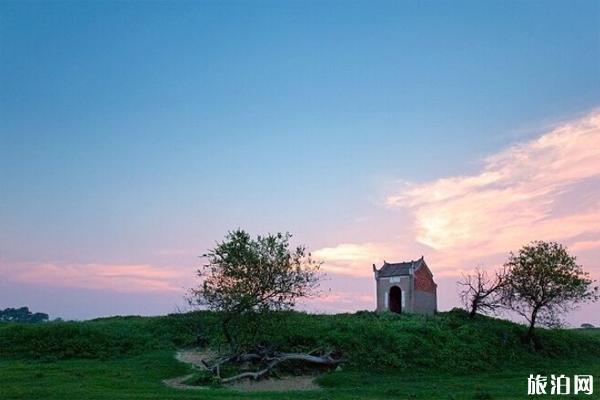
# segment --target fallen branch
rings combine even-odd
[[[321,356],[317,356],[309,354],[299,353],[276,353],[272,356],[263,358],[269,362],[265,368],[254,372],[244,372],[231,377],[221,379],[221,383],[229,383],[248,378],[254,380],[259,380],[267,375],[277,366],[281,363],[287,361],[300,361],[314,364],[334,366],[342,362],[342,358],[333,358],[331,353]]]
[[[210,363],[210,364],[206,361],[205,360],[201,360],[202,364],[210,371],[217,374],[217,376],[219,376],[219,372],[221,365],[234,361],[239,357],[239,353],[234,355],[229,355],[222,357],[220,357]]]
[[[334,365],[338,364],[343,360],[333,358],[331,352],[330,352],[322,356],[315,356],[310,354],[300,353],[279,353],[272,359],[280,360],[280,362],[292,360],[297,361],[304,361],[306,362],[324,365]]]

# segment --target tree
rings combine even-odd
[[[193,303],[203,305],[212,310],[223,312],[223,332],[232,352],[209,360],[202,360],[207,369],[220,382],[225,383],[243,379],[251,379],[258,380],[270,375],[280,364],[292,362],[330,367],[338,365],[342,360],[339,353],[325,349],[314,349],[308,353],[293,353],[278,351],[276,344],[250,343],[243,347],[235,344],[229,328],[230,322],[236,318],[251,316],[253,322],[259,314],[277,310],[285,310],[293,308],[298,299],[316,295],[320,277],[319,270],[321,263],[314,261],[303,245],[291,249],[289,241],[291,237],[290,233],[263,236],[259,236],[254,239],[242,229],[228,233],[223,242],[219,243],[205,255],[209,262],[197,271],[202,281],[200,287],[191,290]],[[234,363],[239,374],[227,377],[221,377],[221,368]]]
[[[242,229],[228,233],[224,240],[204,255],[209,262],[196,272],[202,280],[200,287],[191,290],[193,302],[224,313],[223,324],[223,333],[229,345],[233,345],[234,341],[229,328],[232,319],[245,313],[292,309],[298,299],[313,296],[318,288],[320,276],[319,271],[320,263],[313,260],[303,245],[290,249],[290,233],[252,237]]]
[[[47,322],[49,318],[48,314],[44,313],[32,313],[28,307],[21,307],[17,309],[13,308],[7,308],[3,310],[0,310],[0,321],[14,322],[29,323],[38,323]]]
[[[465,275],[462,280],[457,283],[461,288],[459,292],[460,297],[465,307],[469,312],[470,318],[474,318],[478,312],[488,313],[492,313],[502,306],[501,297],[501,290],[506,281],[506,274],[505,269],[496,272],[490,277],[485,271],[480,268],[476,268],[473,274]]]
[[[598,300],[598,286],[593,286],[593,282],[583,270],[582,266],[577,264],[575,257],[570,255],[562,245],[554,242],[534,241],[520,249],[517,255],[511,252],[509,259],[505,265],[508,269],[507,284],[503,286],[503,303],[511,309],[523,316],[528,321],[529,327],[525,338],[529,343],[534,337],[534,330],[537,323],[548,326],[555,326],[560,323],[560,315],[574,308],[579,304]]]

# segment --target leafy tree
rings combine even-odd
[[[506,282],[506,273],[505,269],[495,272],[493,276],[489,276],[486,271],[480,268],[476,268],[473,274],[466,275],[457,283],[461,288],[459,292],[460,297],[465,307],[469,312],[469,317],[474,318],[478,312],[488,313],[492,313],[502,306],[501,295],[501,290]]]
[[[560,316],[580,304],[589,301],[594,301],[598,299],[598,288],[583,269],[562,245],[554,242],[534,241],[520,249],[517,254],[511,253],[508,261],[505,265],[508,269],[507,283],[503,288],[503,303],[526,319],[530,325],[525,339],[530,342],[534,337],[534,329],[537,323],[548,326],[556,326],[561,323]]]
[[[0,321],[11,322],[36,323],[47,322],[49,318],[48,314],[44,313],[32,313],[28,307],[21,307],[19,308],[7,308],[3,310],[0,310]]]
[[[228,233],[224,240],[204,255],[209,262],[196,272],[202,280],[200,287],[191,290],[191,302],[206,306],[212,310],[224,312],[223,331],[227,342],[232,346],[233,340],[229,327],[231,321],[238,316],[250,313],[289,309],[293,308],[297,299],[315,295],[321,277],[319,273],[320,263],[313,260],[303,245],[290,249],[289,241],[291,237],[290,233],[252,237],[242,229]]]

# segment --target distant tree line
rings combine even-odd
[[[3,310],[0,310],[0,322],[9,322],[32,323],[40,323],[47,322],[49,318],[48,314],[36,312],[36,313],[31,312],[28,307],[21,307],[19,308],[7,308]]]

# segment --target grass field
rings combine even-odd
[[[112,399],[228,399],[235,398],[280,399],[514,399],[527,398],[527,379],[530,374],[592,374],[600,380],[600,330],[572,331],[540,331],[545,346],[543,352],[535,352],[513,339],[523,327],[509,322],[484,318],[477,321],[467,321],[463,316],[445,312],[435,317],[354,315],[316,316],[294,313],[282,315],[276,323],[288,323],[267,339],[297,350],[323,340],[343,349],[349,360],[342,370],[325,374],[317,380],[323,389],[309,392],[260,393],[241,393],[228,389],[210,389],[198,391],[177,390],[164,386],[160,380],[188,374],[190,367],[173,359],[175,349],[193,343],[199,325],[210,334],[215,347],[219,340],[217,333],[218,317],[205,313],[154,318],[114,318],[78,323],[51,324],[44,326],[0,325],[0,399]],[[574,398],[599,398],[600,389],[596,382],[596,393],[591,396],[578,396]],[[466,362],[471,356],[479,359]],[[372,342],[366,339],[374,334]]]

